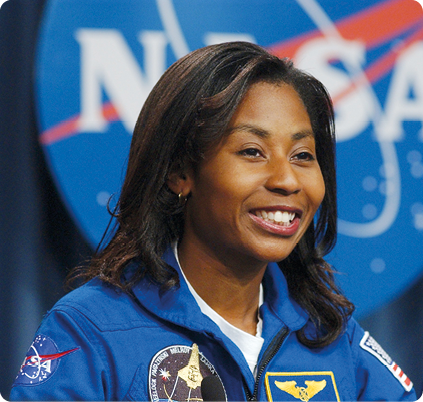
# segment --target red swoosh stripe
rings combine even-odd
[[[49,129],[45,131],[40,135],[39,140],[42,144],[47,145],[66,138],[78,133],[79,131],[79,115],[70,118]],[[105,119],[109,121],[115,121],[119,119],[119,115],[114,106],[111,102],[104,103],[102,112]]]
[[[47,361],[51,360],[55,360],[71,353],[79,349],[79,347],[72,349],[71,350],[59,353],[47,355],[39,355],[40,361],[44,362]],[[25,361],[25,365],[29,364],[29,360],[35,357],[38,357],[35,355],[31,356],[26,357]]]
[[[423,39],[423,27],[403,41],[399,47],[387,53],[372,64],[368,68],[363,71],[369,83],[373,83],[377,80],[382,78],[391,71],[399,55],[407,50],[410,45],[419,40]],[[365,82],[353,82],[350,86],[333,98],[334,105],[335,104],[353,91],[362,84]]]

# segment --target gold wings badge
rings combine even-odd
[[[304,402],[308,402],[311,398],[321,391],[326,387],[326,379],[321,381],[305,381],[305,385],[308,387],[298,387],[296,381],[289,381],[283,382],[279,381],[275,381],[275,385],[280,389],[298,399]]]

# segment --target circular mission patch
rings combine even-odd
[[[165,401],[185,401],[189,400],[194,401],[202,401],[201,388],[201,383],[204,378],[212,375],[217,377],[221,381],[213,365],[200,353],[197,345],[193,343],[192,347],[181,345],[173,345],[161,350],[155,355],[151,361],[149,369],[149,388],[150,398],[152,402]]]

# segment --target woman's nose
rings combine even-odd
[[[286,195],[297,193],[301,190],[301,183],[299,179],[298,174],[295,170],[295,167],[287,159],[283,160],[280,159],[268,165],[269,169],[268,177],[266,183],[266,187],[269,191],[276,192],[281,194]]]

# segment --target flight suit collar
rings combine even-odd
[[[169,246],[163,257],[166,263],[175,269],[178,273],[180,280],[180,287],[161,292],[157,284],[152,283],[146,275],[133,289],[133,293],[145,308],[157,316],[161,318],[190,329],[201,332],[216,332],[217,325],[202,313],[194,298],[189,290],[173,252]],[[281,324],[287,327],[292,331],[296,331],[304,326],[308,319],[308,315],[295,301],[290,298],[286,280],[279,266],[275,263],[269,263],[263,279],[264,295],[264,301],[261,310],[264,325],[262,337],[266,337],[267,328],[266,319],[271,321],[275,318],[279,320]],[[271,320],[269,315],[273,316]]]

